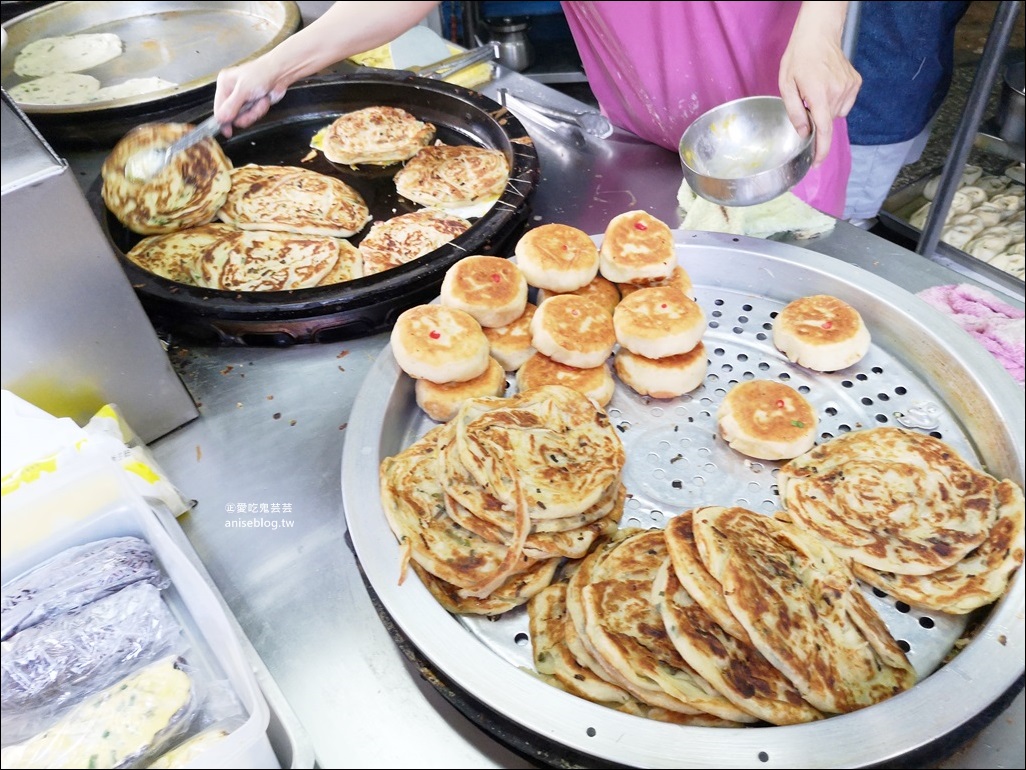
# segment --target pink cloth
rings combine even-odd
[[[676,153],[682,132],[691,122],[715,106],[739,98],[758,95],[779,95],[778,72],[801,2],[584,2],[575,1],[561,3],[594,95],[611,123]],[[835,217],[842,216],[851,161],[846,121],[842,118],[835,121],[833,142],[828,157],[792,191],[812,206]]]
[[[951,318],[985,347],[1020,384],[1026,383],[1026,319],[1026,313],[1007,304],[989,292],[969,284],[957,284],[931,287],[918,293],[919,297]]]

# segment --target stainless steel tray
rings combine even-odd
[[[790,245],[729,235],[677,231],[675,237],[679,263],[688,271],[711,324],[703,339],[711,361],[705,384],[690,394],[669,401],[642,398],[620,384],[607,410],[621,432],[628,456],[623,478],[632,496],[622,522],[626,526],[660,527],[675,513],[698,505],[741,505],[766,514],[779,505],[774,479],[779,463],[749,460],[729,449],[716,437],[715,412],[730,383],[758,377],[784,380],[804,393],[821,415],[821,441],[848,430],[879,425],[904,425],[936,434],[995,476],[1024,483],[1023,393],[989,353],[948,319],[909,293],[857,267]],[[371,369],[351,411],[341,468],[343,502],[349,534],[370,586],[398,627],[431,664],[483,705],[544,740],[607,762],[638,767],[779,767],[870,766],[894,760],[959,731],[1014,685],[1024,670],[1024,577],[1020,570],[1006,596],[989,611],[967,647],[948,664],[940,664],[966,626],[966,618],[917,611],[867,590],[894,636],[908,645],[910,659],[923,679],[911,690],[868,709],[806,725],[736,729],[681,727],[625,715],[559,691],[520,670],[532,667],[526,614],[522,608],[494,620],[449,615],[412,575],[399,586],[399,548],[381,509],[377,484],[379,460],[404,448],[434,424],[415,405],[413,381],[399,370],[387,346]],[[820,375],[789,363],[771,344],[773,315],[796,296],[830,293],[859,308],[873,336],[873,348],[860,363],[841,372]]]

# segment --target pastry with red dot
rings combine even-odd
[[[457,308],[470,314],[484,327],[501,327],[513,322],[523,314],[527,302],[528,286],[525,276],[515,263],[500,257],[479,255],[465,257],[450,267],[443,278],[440,291],[440,301],[442,305]]]
[[[528,231],[520,238],[515,248],[517,263],[527,278],[529,284],[537,288],[560,293],[576,290],[586,285],[597,275],[599,267],[598,247],[589,235],[580,229],[562,224],[554,223],[539,226]]]
[[[648,280],[669,278],[677,262],[672,232],[665,223],[643,210],[636,210],[623,213],[611,219],[605,231],[600,250],[599,270],[603,276],[615,283],[636,283]]]
[[[859,312],[849,304],[832,295],[811,295],[794,300],[778,313],[773,323],[773,343],[791,361],[809,369],[824,372],[830,372],[849,367],[862,359],[870,350],[871,336]]]
[[[739,383],[730,389],[722,401],[717,413],[717,422],[720,435],[734,450],[754,458],[768,460],[789,460],[803,454],[814,446],[818,420],[817,414],[806,398],[791,386],[776,381],[756,379]]]
[[[692,350],[701,339],[707,327],[706,317],[700,305],[674,286],[640,288],[622,299],[613,314],[613,322],[617,340],[621,346],[638,355],[654,359],[678,355]]]
[[[616,341],[612,318],[608,312],[591,299],[573,294],[564,294],[552,297],[539,305],[531,322],[532,343],[536,350],[561,363],[580,368],[592,368],[606,362],[613,351]]]
[[[434,304],[413,306],[400,314],[390,334],[391,350],[398,365],[407,374],[415,379],[426,379],[436,383],[463,382],[482,375],[489,366],[489,342],[477,320],[468,313],[460,309]]]

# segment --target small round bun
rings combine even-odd
[[[532,342],[532,335],[530,327],[531,321],[536,311],[536,305],[527,302],[523,315],[511,323],[501,327],[484,327],[483,330],[490,343],[491,356],[498,361],[505,371],[509,372],[517,370],[535,351]]]
[[[727,392],[717,412],[717,423],[721,437],[735,450],[750,457],[767,460],[788,460],[802,454],[813,447],[819,419],[811,405],[797,390],[781,382],[766,380],[749,380],[736,385]]]
[[[791,361],[812,370],[830,372],[845,368],[858,362],[869,352],[871,336],[858,311],[844,301],[829,295],[811,295],[794,300],[778,313],[773,325],[773,343]]]
[[[397,363],[404,372],[415,379],[425,379],[437,383],[462,382],[478,377],[485,372],[489,363],[489,342],[477,320],[465,311],[443,305],[429,304],[411,307],[399,315],[390,334],[391,349]]]
[[[622,299],[612,316],[616,338],[620,345],[638,355],[656,359],[688,352],[698,344],[707,327],[706,317],[701,307],[676,287],[666,286],[638,289]]]
[[[562,224],[547,224],[528,230],[515,245],[515,257],[529,284],[537,288],[560,293],[576,290],[586,285],[597,275],[599,266],[598,248],[590,236],[580,229]]]
[[[599,269],[602,275],[615,283],[636,283],[648,280],[669,278],[676,263],[676,258],[672,233],[665,223],[643,210],[636,210],[623,213],[613,218],[607,226],[600,249]]]
[[[495,397],[504,395],[506,388],[505,372],[500,364],[494,359],[490,359],[484,373],[467,381],[438,384],[425,379],[418,379],[415,383],[415,395],[418,406],[432,419],[439,422],[446,422],[454,417],[462,404],[470,398],[483,397]]]
[[[536,300],[539,305],[547,299],[564,293],[575,294],[594,300],[612,314],[621,297],[618,286],[601,275],[596,275],[594,279],[584,286],[570,292],[554,292],[539,288],[536,295]]]
[[[518,390],[522,392],[532,388],[548,385],[563,385],[584,394],[599,407],[606,407],[615,392],[615,382],[607,362],[591,368],[579,368],[566,365],[553,360],[541,353],[536,352],[517,371],[516,379]]]
[[[483,256],[465,256],[447,270],[442,282],[440,292],[441,305],[457,308],[470,314],[484,327],[499,327],[507,325],[523,314],[527,300],[527,281],[517,265],[503,257]]]
[[[558,362],[579,368],[592,368],[606,362],[613,351],[616,341],[612,318],[608,312],[591,299],[574,294],[562,294],[550,298],[538,306],[531,323],[532,343],[536,350]]]
[[[654,359],[638,355],[621,346],[614,356],[614,367],[619,379],[640,395],[646,395],[655,398],[672,398],[693,391],[703,383],[708,369],[708,361],[705,346],[700,342],[690,351],[683,354]]]
[[[649,280],[638,283],[624,284],[618,286],[621,298],[641,288],[645,288],[665,286],[672,286],[679,289],[691,299],[695,299],[694,288],[690,276],[682,266],[676,265],[668,278]]]

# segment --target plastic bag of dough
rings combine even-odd
[[[192,680],[177,656],[170,656],[142,667],[82,701],[41,732],[22,742],[3,748],[0,754],[4,768],[64,767],[69,768],[118,768],[145,765],[145,760],[162,752],[166,745],[187,729],[198,708]]]
[[[14,712],[41,708],[51,713],[62,704],[112,684],[138,665],[172,653],[179,654],[186,644],[182,629],[161,596],[160,589],[148,583],[136,583],[81,608],[61,614],[27,629],[2,642],[2,658],[0,662],[0,694],[5,719]]]
[[[126,586],[139,582],[149,583],[161,590],[171,585],[157,564],[154,550],[150,544],[138,537],[125,536],[109,538],[66,549],[7,583],[2,587],[2,607],[0,613],[0,639],[6,640],[14,634],[60,614],[86,605],[113,594]]]

